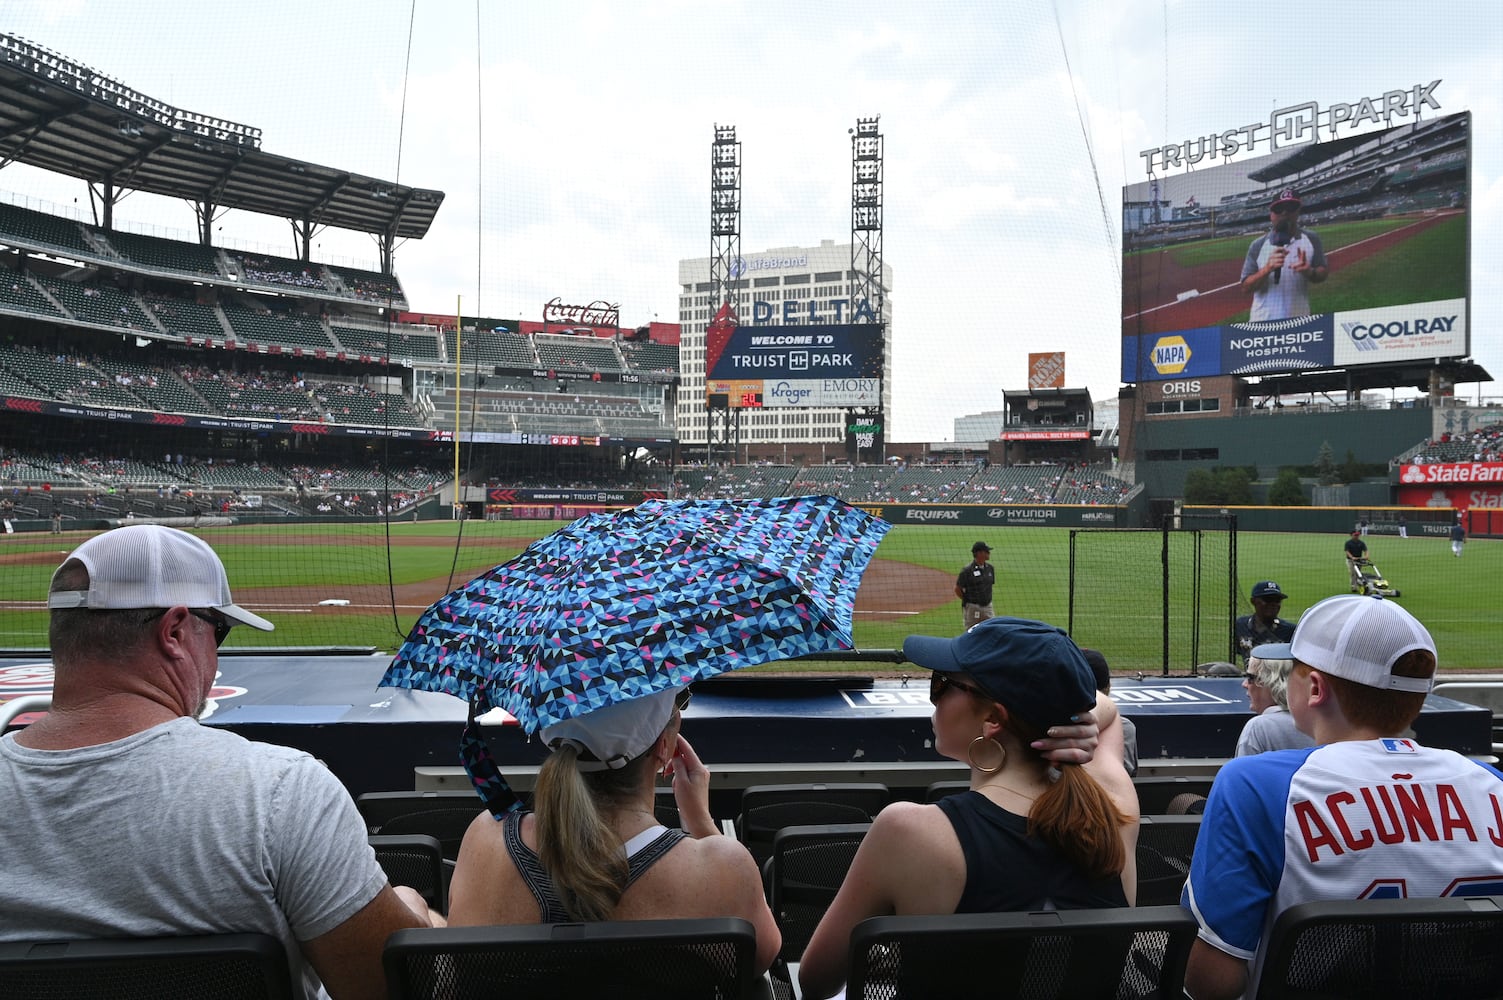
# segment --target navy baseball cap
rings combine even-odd
[[[983,541],[976,541],[971,548],[972,553],[983,551],[990,552],[991,550],[989,546]]]
[[[1252,589],[1251,598],[1267,598],[1271,597],[1283,599],[1287,596],[1275,581],[1265,580],[1256,583]]]
[[[902,652],[910,662],[930,670],[967,675],[994,700],[1041,732],[1053,725],[1070,723],[1070,716],[1094,708],[1097,696],[1094,673],[1080,650],[1063,630],[1043,622],[1007,617],[993,617],[974,626],[959,637],[947,638],[916,635],[905,638]]]

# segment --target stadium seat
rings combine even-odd
[[[1503,897],[1474,898],[1340,900],[1299,904],[1281,913],[1274,922],[1255,995],[1260,1000],[1332,1000],[1386,998],[1413,1000],[1471,997],[1498,997],[1503,990]]]
[[[782,934],[782,946],[770,974],[775,998],[792,998],[795,994],[796,966],[815,929],[841,886],[856,852],[870,827],[869,823],[784,827],[774,836],[771,856],[763,870],[768,902]]]
[[[845,996],[851,1000],[974,997],[1086,1000],[1124,996],[1177,998],[1181,995],[1185,964],[1198,929],[1195,920],[1179,906],[1037,912],[870,918],[858,924],[852,933],[850,975]]]
[[[475,793],[467,791],[418,792],[414,791],[364,793],[356,798],[357,809],[366,821],[368,834],[392,835],[425,834],[439,840],[445,860],[455,860],[465,831],[483,807]]]
[[[0,994],[11,1000],[116,1000],[120,998],[152,998],[156,1000],[290,1000],[293,996],[287,956],[280,942],[270,934],[241,933],[233,934],[154,938],[0,943]]]
[[[1139,798],[1140,811],[1144,814],[1166,815],[1171,812],[1170,802],[1178,796],[1187,793],[1198,796],[1208,796],[1214,776],[1203,776],[1174,775],[1170,776],[1147,776],[1134,778],[1133,783]]]
[[[971,783],[967,780],[945,780],[932,783],[927,787],[925,801],[930,804],[950,795],[961,793],[969,790]]]
[[[1135,854],[1136,860],[1137,888],[1136,904],[1140,906],[1177,905],[1188,874],[1191,858],[1202,819],[1202,815],[1142,815],[1140,822]]]
[[[750,923],[740,918],[709,918],[692,920],[631,921],[401,930],[389,937],[383,957],[392,1000],[448,1000],[461,997],[609,997],[624,1000],[655,998],[732,998],[765,995],[765,981],[754,973],[756,935]]]
[[[802,783],[748,786],[742,793],[740,812],[735,824],[737,838],[749,849],[760,867],[771,856],[775,834],[784,827],[835,824],[869,823],[891,799],[890,790],[882,783]]]
[[[444,859],[440,842],[434,837],[421,834],[403,835],[372,835],[367,838],[374,851],[378,862],[386,873],[390,884],[407,886],[417,891],[431,908],[443,914],[447,914],[447,897],[451,871],[450,863]]]

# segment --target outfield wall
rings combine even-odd
[[[1454,508],[1417,508],[1391,506],[1309,507],[1183,505],[1180,509],[1183,514],[1215,515],[1228,513],[1236,517],[1238,531],[1265,532],[1290,532],[1348,534],[1364,519],[1369,521],[1369,534],[1397,536],[1399,517],[1405,518],[1408,537],[1447,537],[1457,514]]]

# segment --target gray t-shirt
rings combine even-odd
[[[1247,756],[1274,750],[1308,748],[1315,746],[1314,739],[1297,729],[1293,716],[1286,709],[1274,704],[1247,722],[1238,739],[1235,756]]]
[[[7,803],[0,822],[5,848],[0,867],[0,941],[254,932],[276,935],[287,949],[294,987],[310,998],[322,992],[316,975],[303,960],[297,942],[319,937],[357,913],[387,884],[350,795],[326,767],[302,751],[250,741],[184,717],[107,744],[65,751],[38,751],[16,744],[13,734],[0,740],[0,801]]]

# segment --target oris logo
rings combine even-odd
[[[1201,391],[1201,380],[1191,380],[1189,381],[1172,381],[1163,383],[1162,392],[1164,396],[1177,395],[1199,395]]]

